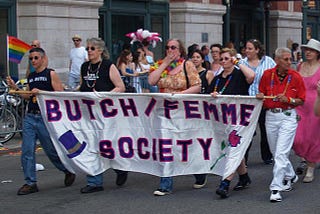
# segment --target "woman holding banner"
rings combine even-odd
[[[86,49],[88,54],[89,61],[82,64],[81,68],[80,91],[85,92],[101,91],[120,92],[124,92],[125,88],[124,84],[116,67],[109,59],[108,61],[109,55],[105,47],[105,42],[99,38],[88,38],[87,41],[87,45]],[[103,185],[103,173],[93,176],[87,174],[87,185],[80,189],[81,193],[91,193],[104,190]],[[117,174],[117,178],[116,183],[119,186],[123,185],[126,181],[128,172],[119,170],[114,170]]]
[[[219,95],[249,95],[248,92],[251,83],[253,82],[255,75],[254,71],[236,59],[236,53],[237,53],[235,49],[223,48],[221,52],[220,58],[220,62],[223,67],[223,72],[215,77],[212,82],[210,90],[212,91],[211,96],[216,97]],[[245,163],[245,159],[243,158],[237,170],[239,177],[239,181],[233,190],[241,190],[247,187],[251,183],[251,179],[248,175],[247,170]],[[216,194],[220,195],[221,198],[225,198],[229,196],[228,195],[230,183],[233,178],[235,174],[235,172],[222,180],[219,187],[216,191]]]
[[[151,67],[149,76],[148,80],[151,85],[158,85],[160,93],[190,94],[196,94],[200,92],[201,87],[201,81],[197,71],[194,65],[191,61],[185,61],[186,53],[185,48],[183,44],[180,40],[176,39],[171,39],[167,41],[165,48],[166,50],[165,58],[155,63],[155,65]],[[173,188],[173,177],[161,177],[160,184],[160,188],[153,192],[155,196],[163,196],[171,193]],[[204,186],[206,182],[206,175],[198,176],[197,174],[195,184],[199,184],[200,188]]]

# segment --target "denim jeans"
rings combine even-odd
[[[40,114],[34,114],[26,113],[23,124],[23,141],[21,149],[22,149],[21,159],[25,180],[28,185],[31,185],[37,182],[35,164],[36,166],[36,158],[35,156],[36,142],[38,138],[44,151],[48,157],[55,167],[62,171],[66,173],[68,170],[64,166],[61,161],[56,151],[47,129]]]
[[[90,186],[103,186],[103,173],[101,173],[99,174],[94,176],[88,175],[87,176],[87,185]],[[115,173],[116,171],[117,176],[124,173],[127,173],[127,171],[125,171],[114,169]]]
[[[87,176],[87,185],[90,186],[102,186],[103,184],[103,173],[101,173],[99,174],[94,176],[88,175]]]
[[[79,75],[71,74],[70,72],[68,79],[68,84],[71,89],[73,89],[77,87],[79,84],[80,86],[80,73]]]
[[[160,180],[160,187],[158,187],[162,190],[166,190],[170,192],[173,190],[173,178],[171,177],[161,177]]]

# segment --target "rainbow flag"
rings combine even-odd
[[[8,44],[8,51],[9,61],[20,64],[22,58],[27,51],[31,49],[31,46],[28,44],[22,41],[17,38],[12,36],[8,36],[8,40],[7,38]]]

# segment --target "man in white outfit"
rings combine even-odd
[[[74,89],[80,85],[80,73],[81,65],[86,61],[88,61],[88,55],[86,49],[85,51],[85,47],[81,46],[81,42],[82,40],[80,36],[76,34],[72,38],[73,43],[74,41],[74,46],[76,46],[71,49],[69,56],[70,60],[69,69],[69,75],[68,84],[71,89]]]
[[[274,158],[273,177],[270,187],[271,192],[270,199],[271,202],[282,202],[280,191],[289,191],[292,189],[291,185],[297,182],[298,178],[289,159],[290,150],[291,150],[295,136],[299,118],[295,110],[295,107],[303,104],[305,99],[305,86],[302,78],[298,72],[291,69],[291,51],[287,48],[278,48],[275,52],[275,57],[276,67],[269,69],[264,72],[259,85],[259,94],[256,94],[257,98],[264,99],[263,107],[266,109],[266,120],[265,122],[268,142],[269,144],[270,150]]]

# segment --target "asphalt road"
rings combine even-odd
[[[189,214],[193,213],[198,214],[232,213],[249,214],[270,214],[286,213],[295,214],[320,214],[320,208],[320,178],[319,168],[315,172],[315,179],[313,183],[307,184],[302,183],[302,176],[299,176],[299,181],[294,185],[294,189],[290,192],[282,193],[283,201],[279,203],[269,203],[270,194],[268,186],[272,178],[272,165],[264,165],[260,158],[259,145],[257,139],[252,147],[248,164],[248,168],[252,183],[249,188],[242,191],[231,191],[228,199],[220,199],[215,193],[220,177],[211,174],[208,179],[208,184],[202,189],[196,190],[191,188],[195,178],[191,175],[174,177],[174,193],[163,197],[156,197],[151,194],[158,187],[159,178],[150,175],[130,172],[126,185],[120,188],[115,185],[115,174],[112,169],[104,172],[104,191],[90,194],[80,194],[80,188],[86,185],[85,175],[78,175],[75,184],[70,187],[64,187],[63,183],[64,175],[55,169],[41,150],[37,152],[37,162],[45,165],[45,170],[38,172],[38,182],[39,192],[24,196],[17,196],[17,190],[24,184],[22,171],[20,165],[20,152],[9,153],[0,155],[0,213],[44,214],[77,213],[81,214],[88,213],[136,214],[141,213],[156,214],[160,213]],[[296,168],[299,160],[292,152],[291,159]],[[235,178],[231,184],[232,188],[236,183],[238,178]]]

